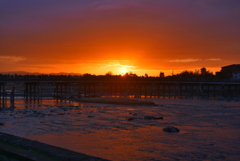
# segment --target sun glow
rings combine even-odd
[[[125,65],[130,62],[128,61],[130,60],[110,60],[112,61],[108,61],[105,66],[105,64],[101,67],[108,70],[117,75],[122,75],[123,77],[126,73],[133,72],[132,70],[134,70],[135,66]]]
[[[126,74],[128,71],[128,69],[124,66],[122,67],[121,67],[120,71],[121,69],[121,74],[122,76]]]

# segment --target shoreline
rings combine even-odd
[[[5,154],[7,156],[11,155],[9,156],[12,158],[22,160],[33,160],[40,161],[41,158],[48,159],[49,161],[53,160],[70,161],[79,161],[83,160],[90,161],[106,161],[108,160],[97,157],[92,156],[81,153],[76,152],[66,149],[39,142],[40,141],[35,141],[21,137],[1,132],[0,133],[0,145],[4,145],[5,146],[0,146],[0,156]]]

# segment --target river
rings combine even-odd
[[[14,108],[8,103],[0,112],[0,121],[6,124],[0,127],[0,131],[57,146],[94,156],[117,161],[148,160],[232,160],[236,160],[240,159],[240,116],[240,100],[213,99],[202,99],[198,98],[188,99],[181,99],[167,98],[163,99],[151,98],[146,98],[146,100],[155,102],[157,106],[131,106],[102,104],[80,103],[65,101],[57,101],[50,98],[39,101],[25,102],[23,99],[19,98],[15,100]],[[180,132],[174,133],[165,132],[161,129],[168,126],[174,126],[180,129]],[[144,119],[147,116],[163,117],[163,119]]]

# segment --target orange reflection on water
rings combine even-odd
[[[9,126],[1,127],[1,131],[5,131],[35,140],[90,155],[112,160],[187,160],[215,160],[218,158],[229,160],[236,160],[239,156],[239,135],[240,131],[239,126],[240,119],[239,114],[240,101],[232,102],[221,100],[187,99],[150,99],[159,105],[157,106],[128,106],[97,104],[72,104],[68,102],[44,102],[39,109],[28,109],[21,111],[6,112],[1,118],[9,119]],[[161,130],[167,126],[175,126],[180,129],[180,133],[168,133]],[[145,116],[163,116],[163,119],[159,120],[144,119]],[[17,119],[7,116],[10,114]],[[126,118],[133,118],[129,120]]]
[[[112,129],[93,131],[86,134],[82,131],[80,132],[72,133],[69,135],[47,135],[49,134],[38,136],[31,136],[31,139],[41,140],[42,142],[65,148],[75,151],[95,156],[99,156],[106,159],[115,160],[140,160],[150,158],[156,158],[156,151],[165,149],[166,150],[171,150],[163,144],[158,142],[157,140],[161,140],[162,129],[154,127],[150,127],[148,128],[142,128],[134,130],[126,130]]]

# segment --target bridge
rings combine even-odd
[[[38,100],[44,97],[54,97],[60,99],[64,99],[86,97],[99,97],[103,96],[116,97],[133,97],[137,98],[146,97],[193,97],[204,96],[211,97],[220,96],[239,97],[240,93],[240,83],[236,82],[191,82],[169,81],[131,81],[127,80],[115,81],[99,81],[69,80],[4,80],[0,80],[0,100],[2,104],[9,97],[11,102],[14,103],[14,98],[18,96],[22,96],[27,100]]]

